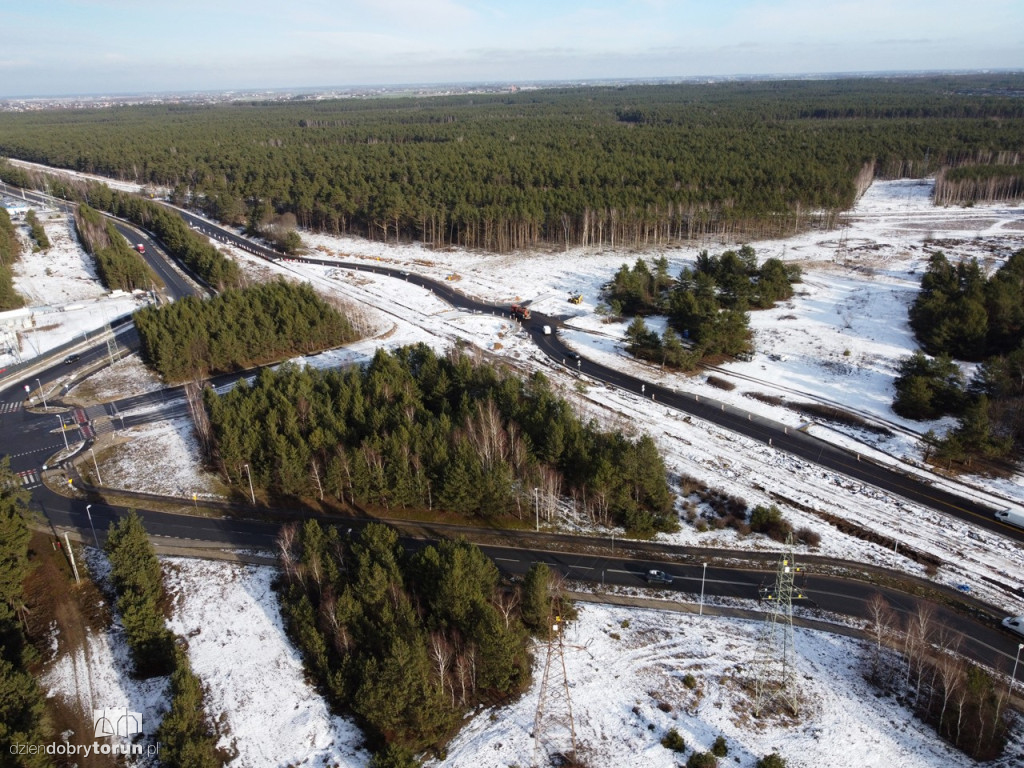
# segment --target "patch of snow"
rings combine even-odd
[[[272,567],[168,558],[163,560],[165,581],[174,603],[174,615],[170,623],[173,632],[188,639],[188,653],[193,670],[203,681],[207,691],[207,710],[216,717],[223,713],[225,730],[220,744],[237,754],[230,766],[321,766],[325,768],[366,766],[370,757],[362,748],[363,734],[349,721],[330,714],[323,698],[308,684],[300,656],[288,641],[271,583],[277,572]]]
[[[27,233],[29,228],[23,222],[19,227],[23,246],[20,259],[12,267],[14,288],[25,300],[31,319],[30,327],[16,329],[20,358],[28,360],[64,344],[76,341],[87,342],[106,324],[145,305],[147,298],[143,292],[128,294],[121,291],[107,292],[98,281],[92,259],[82,248],[77,239],[71,217],[55,209],[33,206],[52,246],[44,251],[33,252]],[[16,356],[4,345],[0,350],[0,367],[17,362]]]
[[[94,709],[125,707],[142,715],[143,744],[154,744],[153,736],[168,706],[168,677],[156,677],[144,680],[135,679],[131,673],[133,666],[131,654],[117,621],[106,631],[85,630],[84,646],[59,656],[48,666],[40,678],[41,687],[48,697],[58,697],[90,722]],[[85,546],[82,551],[97,582],[102,582],[109,572],[109,563],[101,551]],[[94,743],[94,734],[65,732],[61,740],[76,745]],[[144,758],[139,764],[150,764]]]
[[[175,496],[189,502],[195,493],[201,498],[222,498],[219,479],[204,468],[201,461],[201,453],[190,418],[181,417],[129,428],[116,433],[119,440],[126,440],[103,450],[100,471],[105,487]]]
[[[164,386],[158,376],[145,366],[137,355],[129,355],[120,359],[91,375],[74,389],[73,394],[75,398],[87,398],[92,401],[104,402],[157,391]]]
[[[798,688],[803,713],[792,721],[772,716],[753,719],[750,694],[743,689],[754,658],[760,622],[703,617],[652,610],[587,604],[579,605],[579,621],[566,627],[564,657],[578,745],[585,765],[633,768],[673,768],[694,751],[709,751],[718,735],[725,737],[729,753],[719,764],[752,768],[759,758],[777,750],[792,768],[837,768],[854,764],[862,768],[916,768],[972,766],[977,763],[940,740],[932,729],[890,698],[881,697],[864,678],[860,642],[835,635],[803,629],[794,630]],[[535,652],[532,687],[517,703],[482,712],[471,719],[448,747],[446,760],[427,762],[433,768],[468,768],[533,764],[534,742],[532,735],[546,652],[541,646]],[[685,756],[669,751],[659,741],[674,727],[686,742]],[[566,713],[558,704],[546,722],[548,737],[559,736],[557,717]],[[692,690],[682,680],[690,673],[697,684]],[[1007,754],[1020,749],[1020,736]]]

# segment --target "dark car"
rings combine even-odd
[[[69,365],[73,364],[79,360],[81,356],[78,354],[72,354],[65,358],[64,361],[65,364]]]
[[[646,574],[645,578],[648,583],[665,584],[672,584],[672,577],[663,571],[659,570],[649,570]]]

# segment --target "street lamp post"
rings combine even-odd
[[[35,378],[39,387],[40,392],[43,402],[44,406],[44,410],[48,410],[48,405],[47,405],[45,396],[45,392],[42,386],[39,378]]]
[[[102,481],[98,465],[93,448],[90,447],[90,453],[92,457],[97,480],[97,485],[102,487]]]
[[[91,504],[85,506],[89,523],[92,531],[96,548],[99,549],[99,545],[98,540],[91,515]]]
[[[700,602],[699,615],[702,616],[703,610],[704,598],[705,584],[707,564],[706,561],[703,565],[702,575],[701,592]]]
[[[1018,646],[1017,652],[1013,669],[1011,676],[1011,693],[1016,683],[1016,674],[1017,668],[1020,658],[1022,649],[1024,649],[1024,643],[1020,643]]]
[[[256,504],[253,486],[251,476],[251,472],[248,464],[247,463],[243,465],[245,470],[247,474],[250,491],[251,499],[254,506]]]
[[[60,429],[62,436],[64,440],[66,450],[69,450],[69,446],[64,426],[62,415],[58,414],[57,417],[60,423]]]

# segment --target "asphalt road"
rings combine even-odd
[[[622,389],[719,426],[903,498],[996,532],[1019,542],[1024,542],[1024,531],[993,518],[996,509],[934,486],[926,480],[898,471],[779,423],[702,396],[675,391],[604,366],[579,356],[562,342],[557,332],[565,318],[535,313],[525,324],[534,342],[552,361],[591,379]],[[509,314],[511,307],[481,301],[458,292],[451,283],[437,281],[389,267],[297,256],[293,261],[382,274],[420,286],[435,293],[456,307],[465,311]],[[190,225],[207,235],[269,260],[280,261],[282,255],[205,219],[186,212],[180,212]],[[557,331],[549,335],[543,333],[544,324]]]
[[[145,248],[145,252],[140,255],[152,270],[172,300],[177,300],[186,296],[201,294],[203,292],[196,288],[173,267],[169,258],[161,247],[148,235],[135,227],[115,219],[115,228],[134,246],[141,243]]]
[[[557,327],[561,319],[537,314],[528,327],[536,344],[557,364],[575,365],[578,374],[628,390],[704,419],[933,508],[986,525],[1020,540],[1022,533],[990,520],[991,511],[885,468],[874,465],[799,432],[703,398],[667,390],[575,356],[555,334],[545,336],[540,329],[545,324]],[[674,576],[669,590],[696,594],[698,580],[707,597],[756,599],[759,587],[772,579],[771,571],[666,564],[658,560],[623,560],[612,557],[556,553],[543,549],[486,547],[486,551],[506,574],[524,574],[532,562],[545,562],[566,576],[610,585],[641,586],[646,569],[658,567]],[[215,542],[234,547],[272,547],[278,523],[192,516],[142,511],[148,529],[154,537]],[[14,462],[39,463],[41,455],[58,450],[64,444],[60,432],[68,415],[31,414],[19,407],[24,389],[9,389],[0,405],[0,429],[5,437],[3,446]],[[804,594],[820,608],[863,618],[867,599],[879,591],[899,610],[915,611],[916,599],[863,581],[835,579],[807,574],[800,586]],[[100,541],[111,520],[124,512],[97,499],[90,502],[58,496],[41,484],[26,483],[33,491],[33,502],[53,526],[74,528]],[[1017,649],[1017,641],[993,625],[991,618],[977,620],[936,605],[936,618],[962,636],[962,653],[1008,669]],[[450,285],[383,267],[302,258],[306,262],[375,272],[422,285],[465,311],[497,312],[509,309],[463,296]],[[281,256],[193,215],[183,215],[193,226],[263,257],[276,260]],[[171,391],[126,398],[120,405],[165,402],[165,408],[181,409],[181,400]],[[103,355],[106,350],[98,348],[83,354],[79,366]],[[44,381],[62,369],[57,364],[41,375]],[[72,410],[78,428],[90,425]]]
[[[762,588],[774,583],[775,569],[770,562],[763,567],[723,567],[712,564],[667,562],[656,557],[616,557],[610,539],[590,539],[589,553],[565,552],[554,547],[569,542],[580,545],[580,538],[553,534],[516,533],[521,546],[480,545],[505,576],[520,577],[535,563],[545,563],[556,573],[571,581],[586,582],[598,587],[652,588],[668,599],[694,603],[737,600],[758,600]],[[1017,650],[1017,641],[979,611],[973,617],[969,611],[954,610],[941,602],[927,601],[869,581],[836,578],[806,569],[795,577],[795,586],[800,597],[793,605],[867,620],[869,599],[880,594],[905,621],[923,606],[932,611],[935,624],[942,627],[964,655],[1010,673]],[[221,517],[208,517],[139,510],[148,531],[156,541],[184,546],[193,541],[241,549],[272,549],[282,523]],[[34,493],[34,504],[55,529],[77,529],[86,540],[102,546],[109,524],[127,512],[124,508],[109,505],[100,498],[70,499],[43,488]],[[651,569],[663,570],[673,578],[670,584],[648,584],[644,575]],[[456,527],[432,525],[426,534],[431,537],[456,535]],[[401,541],[410,552],[428,543],[422,537],[404,535]],[[342,526],[359,528],[364,521],[340,521]],[[952,595],[953,604],[969,605],[969,601]],[[1020,668],[1017,676],[1024,681],[1024,668]]]

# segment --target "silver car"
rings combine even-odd
[[[1019,635],[1024,636],[1024,616],[1018,616],[1014,617],[1008,617],[1003,619],[1002,624],[1003,627]]]

